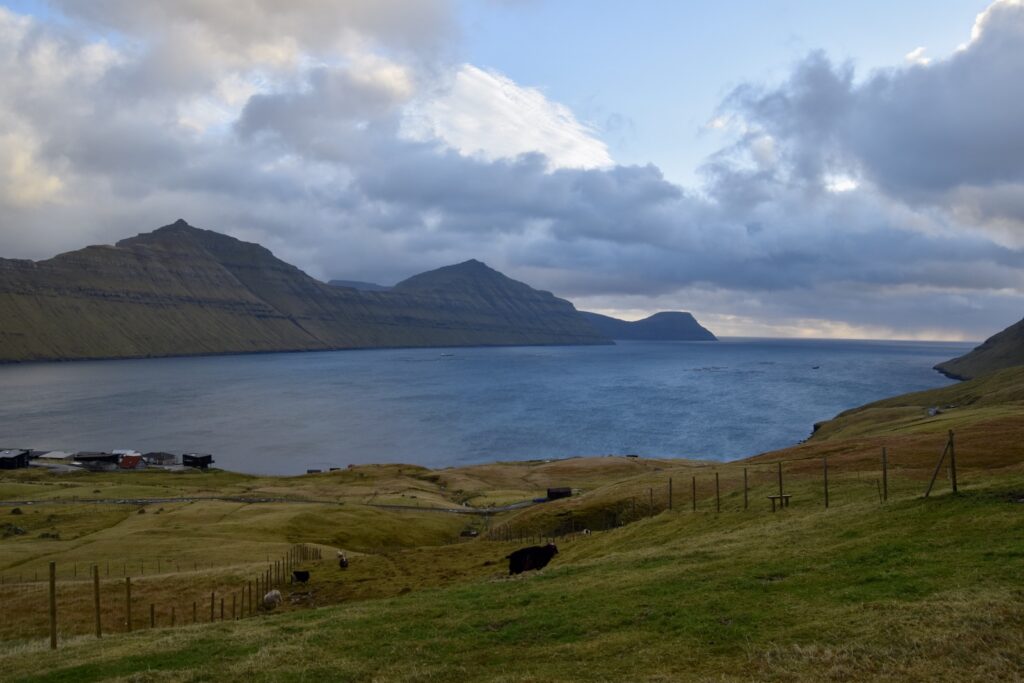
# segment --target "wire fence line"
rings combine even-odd
[[[617,528],[669,510],[679,512],[785,511],[794,502],[801,507],[814,506],[830,507],[856,502],[875,501],[882,506],[893,498],[927,498],[936,486],[940,474],[945,471],[952,493],[958,493],[956,449],[957,443],[954,431],[948,431],[933,467],[916,455],[914,465],[895,464],[891,447],[878,447],[873,467],[868,467],[862,454],[838,453],[765,461],[702,464],[684,471],[672,470],[655,483],[648,480],[624,494],[613,496],[607,503],[561,510],[553,523],[547,515],[530,516],[489,527],[483,538],[492,541],[540,541]]]
[[[224,581],[208,593],[194,585],[184,592],[177,586],[158,586],[167,575],[134,582],[132,575],[110,580],[102,579],[100,565],[90,565],[88,579],[81,581],[58,581],[57,562],[48,563],[47,579],[30,591],[38,597],[29,600],[38,616],[36,628],[25,628],[26,635],[39,632],[42,624],[47,624],[50,648],[57,649],[59,638],[91,632],[98,638],[115,633],[126,633],[143,628],[172,627],[200,623],[250,618],[275,609],[283,601],[280,590],[303,572],[297,568],[323,560],[323,548],[314,545],[299,544],[290,546],[285,553],[269,562],[259,572],[226,580],[230,587],[223,587]]]

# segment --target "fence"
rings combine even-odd
[[[104,560],[98,562],[80,561],[61,564],[57,568],[57,580],[76,580],[91,581],[94,567],[98,568],[102,579],[119,578],[193,573],[209,570],[223,570],[238,566],[238,563],[220,564],[210,562],[188,561],[172,558],[160,558],[140,559],[135,558],[115,561]],[[21,584],[44,584],[48,582],[48,568],[44,565],[41,569],[37,567],[27,570],[10,571],[0,574],[0,587]],[[267,562],[271,561],[268,555]]]
[[[189,606],[178,593],[169,599],[163,591],[157,599],[140,596],[139,583],[133,584],[131,575],[112,580],[101,580],[101,565],[93,564],[89,570],[89,580],[59,582],[57,562],[49,562],[45,598],[47,606],[50,648],[57,649],[60,618],[69,611],[80,627],[84,610],[90,612],[91,631],[98,639],[111,632],[130,632],[148,623],[149,628],[179,626],[207,621],[211,622],[242,619],[255,616],[262,611],[263,596],[272,589],[284,587],[294,569],[306,563],[323,559],[322,548],[300,543],[291,547],[278,559],[268,562],[264,570],[236,581],[230,588],[209,591],[208,616],[206,606],[206,593],[194,594]],[[62,597],[67,612],[57,609]],[[177,608],[185,606],[185,610],[180,614]],[[141,607],[143,619],[138,619]]]
[[[708,467],[714,471],[686,476],[683,482],[671,475],[657,486],[645,484],[640,492],[635,491],[599,507],[562,511],[562,518],[553,525],[545,519],[533,519],[527,514],[523,520],[489,528],[484,536],[489,541],[543,541],[574,535],[586,530],[609,530],[668,510],[698,512],[749,511],[755,501],[761,499],[764,511],[781,512],[788,508],[792,499],[802,506],[809,504],[830,508],[837,503],[872,500],[884,505],[893,495],[929,497],[935,488],[939,473],[946,468],[952,493],[958,492],[955,434],[950,430],[935,466],[905,465],[894,468],[889,447],[880,447],[872,464],[861,458],[847,463],[836,454],[767,463],[723,464]],[[679,494],[678,483],[683,483],[683,495]]]

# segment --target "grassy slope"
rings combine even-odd
[[[968,353],[936,365],[936,369],[952,377],[963,379],[977,378],[1004,368],[1024,365],[1024,319],[997,333]]]
[[[94,641],[85,637],[69,643],[54,655],[38,644],[11,647],[0,657],[12,680],[94,680],[138,676],[132,680],[210,680],[210,664],[215,662],[217,680],[668,680],[680,678],[769,679],[825,679],[1010,680],[1024,668],[1024,592],[1021,583],[1024,554],[1020,507],[1002,489],[1024,485],[1019,471],[995,488],[980,485],[959,498],[899,501],[883,509],[865,502],[836,509],[794,508],[784,515],[665,513],[626,527],[565,543],[553,566],[541,573],[507,580],[497,568],[446,588],[421,590],[397,597],[216,625],[149,632]],[[474,541],[473,554],[500,557],[506,546]]]
[[[192,490],[200,488],[342,501],[289,507],[205,502],[177,505],[158,516],[107,512],[109,520],[66,522],[95,548],[103,548],[103,534],[166,548],[182,542],[181,519],[193,544],[215,554],[222,544],[237,565],[161,579],[139,589],[166,609],[168,594],[181,595],[178,613],[190,610],[189,591],[227,590],[257,565],[265,548],[302,540],[364,550],[344,574],[325,561],[314,568],[313,609],[289,607],[282,613],[234,623],[118,634],[99,643],[87,637],[70,638],[55,655],[44,649],[45,624],[30,591],[5,596],[7,619],[21,618],[0,649],[0,668],[15,680],[540,680],[810,679],[1013,680],[1024,667],[1024,422],[1024,370],[1017,369],[951,387],[882,401],[838,416],[803,445],[729,464],[608,458],[495,465],[433,472],[407,466],[370,467],[318,476],[280,479],[231,475],[52,477],[0,478],[0,498],[31,490],[55,496],[84,495],[83,486]],[[550,532],[569,519],[597,528],[614,512],[627,526],[559,542],[561,552],[547,571],[511,580],[503,577],[502,557],[519,544],[481,540],[434,547],[471,520],[434,512],[396,512],[363,505],[381,500],[448,506],[465,500],[484,505],[533,496],[552,484],[583,488],[575,498],[498,516],[495,522],[525,533]],[[956,429],[963,495],[950,497],[944,480],[933,500],[919,498],[949,429]],[[782,459],[794,506],[784,514],[768,514],[764,497],[775,488],[775,461]],[[890,452],[890,502],[881,506],[876,495],[878,450],[884,444]],[[18,544],[34,549],[25,562],[45,561],[39,550],[56,541],[26,538],[1,541],[5,560]],[[676,510],[646,517],[652,490],[656,512],[665,508],[668,476],[674,478]],[[822,507],[821,458],[829,457],[832,508]],[[85,603],[88,595],[69,583],[62,600]],[[751,507],[743,511],[742,469],[748,469]],[[110,622],[117,629],[116,584],[109,585]],[[714,472],[719,474],[723,512],[714,514]],[[690,512],[689,482],[698,478],[698,513]],[[66,625],[68,635],[88,629],[87,620]],[[958,406],[928,417],[928,406]],[[69,547],[55,554],[64,562],[76,551]]]

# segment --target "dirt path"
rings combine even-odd
[[[192,496],[187,497],[138,498],[56,499],[28,500],[0,500],[0,506],[5,507],[56,504],[102,504],[125,505],[145,505],[169,503],[187,503],[212,500],[217,501],[249,504],[264,503],[344,505],[344,501],[313,499],[225,496]],[[524,501],[508,505],[485,508],[463,507],[420,507],[407,505],[366,503],[367,507],[424,512],[439,512],[451,514],[468,514],[487,515],[521,509],[537,504],[535,501]]]

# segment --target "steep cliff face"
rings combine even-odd
[[[715,335],[698,323],[692,314],[685,312],[660,312],[639,321],[626,321],[596,313],[582,312],[582,314],[598,332],[613,339],[626,340],[700,341],[717,341]]]
[[[280,260],[263,247],[180,222],[107,246],[90,247],[38,262],[0,259],[0,361],[66,359],[407,346],[607,343],[607,339],[595,332],[568,302],[509,279],[477,262],[463,264],[409,279],[394,291],[376,292],[329,286]],[[447,289],[440,281],[456,275]]]
[[[935,369],[954,379],[972,379],[981,375],[1010,367],[1024,365],[1024,319],[991,337],[967,354],[936,365]]]

